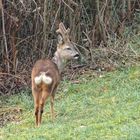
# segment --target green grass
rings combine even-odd
[[[3,106],[10,107],[17,107],[22,109],[22,113],[19,114],[20,120],[19,122],[10,122],[6,125],[1,128],[0,133],[0,139],[5,140],[139,140],[140,138],[140,67],[133,68],[125,69],[105,74],[101,77],[95,78],[91,76],[85,75],[79,77],[80,84],[73,84],[68,81],[63,81],[59,89],[59,94],[56,95],[55,108],[57,116],[54,122],[52,122],[50,114],[50,109],[49,102],[47,102],[43,116],[43,120],[42,124],[39,128],[35,128],[34,124],[33,107],[33,102],[31,94],[27,92],[23,92],[17,95],[12,96],[2,101]]]

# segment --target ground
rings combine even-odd
[[[37,129],[34,124],[33,105],[33,101],[32,96],[30,91],[24,91],[18,94],[8,97],[1,97],[1,102],[0,115],[1,119],[0,140],[139,140],[140,138],[140,71],[140,67],[134,67],[130,68],[126,68],[103,74],[97,77],[92,74],[84,74],[79,77],[76,82],[66,80],[65,77],[59,88],[57,96],[56,94],[55,107],[56,117],[54,121],[51,120],[49,103],[49,99],[45,107],[45,111],[43,115],[43,120],[42,125]]]

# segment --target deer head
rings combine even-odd
[[[69,35],[70,29],[68,29],[70,28],[66,29],[63,23],[61,23],[59,24],[59,28],[56,32],[58,33],[58,37],[57,50],[55,53],[54,58],[53,58],[56,63],[57,63],[58,67],[60,70],[61,72],[64,64],[64,63],[68,61],[69,60],[73,59],[77,59],[79,58],[79,54],[76,50],[76,46],[74,44],[70,39]]]

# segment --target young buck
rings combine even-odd
[[[66,64],[67,60],[76,59],[80,56],[79,55],[77,51],[75,49],[75,45],[70,41],[69,36],[69,29],[66,30],[65,26],[61,23],[59,24],[59,28],[56,32],[58,33],[58,40],[57,49],[52,60],[48,59],[42,59],[37,61],[34,66],[32,70],[32,76],[31,74],[32,80],[32,93],[34,98],[35,112],[36,121],[36,125],[39,126],[41,122],[42,115],[45,102],[46,101],[49,96],[50,98],[51,111],[52,119],[54,119],[54,98],[56,89],[60,81],[61,75],[61,73],[63,69],[65,64]]]

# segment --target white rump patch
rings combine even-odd
[[[41,83],[42,79],[42,75],[35,77],[35,78],[34,81],[35,79],[35,84],[38,85]]]
[[[51,84],[52,82],[52,78],[48,76],[44,75],[42,78],[42,81],[46,84]]]
[[[48,76],[46,76],[46,72],[41,72],[40,76],[36,76],[35,79],[34,79],[36,84],[38,85],[42,82],[43,82],[48,85],[52,83],[52,78]]]

